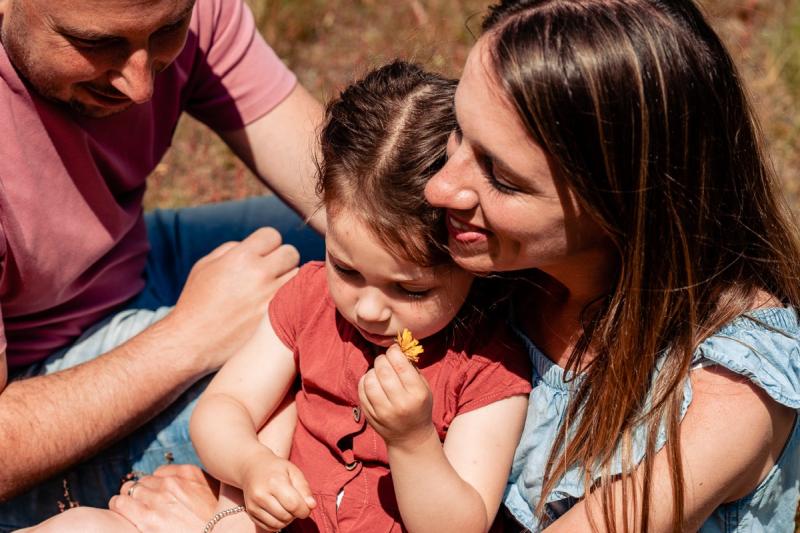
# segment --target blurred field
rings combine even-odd
[[[264,35],[308,89],[323,101],[354,77],[371,67],[397,56],[413,59],[457,77],[474,38],[470,31],[477,32],[481,12],[489,2],[478,0],[398,0],[391,2],[376,0],[248,0]],[[751,93],[768,141],[768,148],[794,211],[800,213],[800,52],[800,0],[702,0],[702,4],[738,62]],[[146,208],[182,206],[262,194],[264,189],[210,132],[193,120],[186,118],[180,123],[173,148],[152,176],[145,202]]]

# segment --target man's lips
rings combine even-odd
[[[489,233],[487,230],[468,223],[451,215],[447,215],[446,220],[449,233],[452,238],[461,243],[468,244],[482,242],[488,239]]]
[[[120,93],[111,94],[88,85],[84,85],[84,89],[91,94],[92,97],[101,102],[113,105],[125,104],[130,102],[130,99],[126,96]]]

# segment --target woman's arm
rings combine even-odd
[[[395,493],[405,528],[412,533],[428,532],[443,533],[449,531],[463,533],[488,530],[497,511],[510,469],[512,458],[522,430],[527,404],[527,396],[521,395],[510,397],[456,417],[449,428],[443,447],[431,419],[430,392],[425,381],[397,347],[393,346],[382,356],[376,358],[374,368],[362,378],[359,389],[362,405],[369,422],[386,441]]]
[[[745,496],[753,490],[775,464],[791,432],[795,418],[794,410],[777,403],[761,389],[744,378],[719,366],[715,366],[692,371],[693,400],[680,426],[681,449],[685,487],[685,524],[683,530],[695,532],[719,505]],[[653,489],[650,520],[652,532],[671,532],[672,508],[673,502],[669,467],[664,449],[656,454],[652,476]],[[603,531],[599,497],[590,497],[575,506],[545,531],[553,533],[589,530],[587,509],[591,510],[596,525]],[[616,499],[622,498],[621,481],[616,488]],[[622,526],[622,517],[617,517],[618,528]]]

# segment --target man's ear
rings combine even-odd
[[[0,20],[8,10],[10,6],[10,0],[0,0]]]

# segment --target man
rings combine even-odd
[[[132,470],[148,471],[165,462],[190,462],[195,460],[186,428],[191,402],[202,388],[202,379],[220,367],[263,318],[270,296],[295,272],[299,257],[295,247],[283,244],[275,229],[251,230],[264,225],[276,225],[307,259],[320,253],[321,241],[274,199],[142,216],[144,181],[166,151],[179,116],[185,110],[210,126],[276,193],[306,216],[314,212],[313,161],[314,131],[322,116],[318,105],[257,34],[250,11],[238,0],[0,0],[0,318],[0,531],[34,524],[74,503],[101,506],[118,490],[121,477]]]

